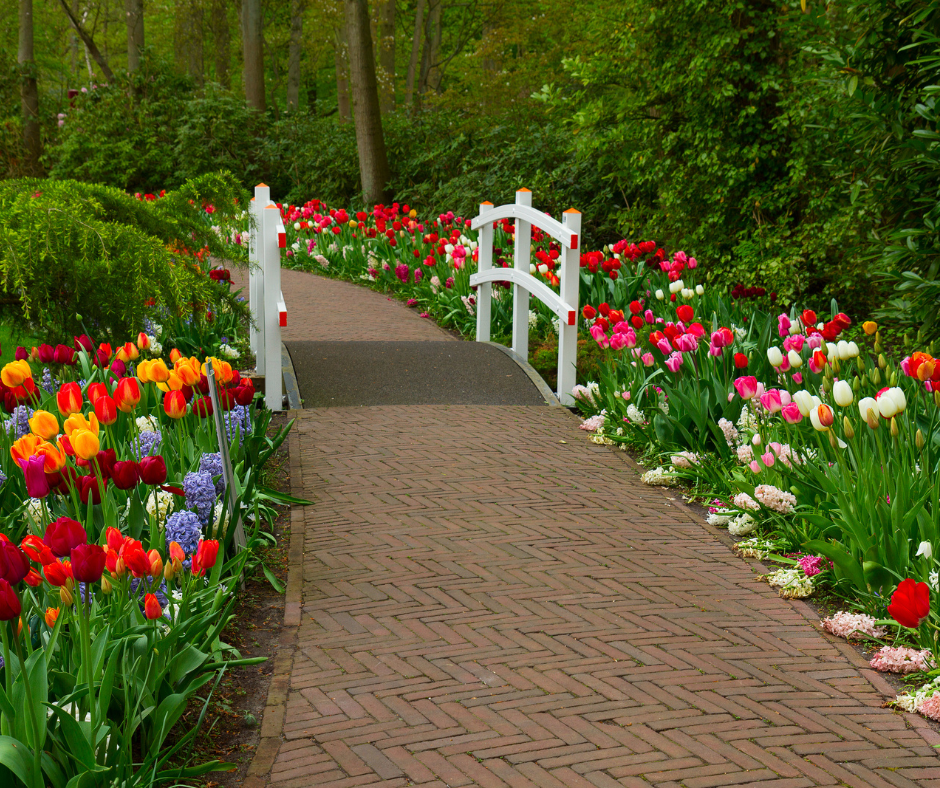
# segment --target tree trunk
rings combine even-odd
[[[335,46],[334,53],[337,88],[338,113],[341,124],[347,122],[351,119],[349,88],[349,60],[345,19],[335,33]]]
[[[144,17],[143,0],[125,0],[125,8],[127,32],[127,50],[128,72],[132,73],[139,68],[141,52],[145,45],[144,30]]]
[[[226,88],[230,88],[230,46],[231,38],[228,15],[228,0],[213,0],[211,8],[211,26],[213,37],[214,63],[214,75],[216,82]]]
[[[188,73],[194,80],[198,88],[203,89],[205,80],[204,57],[204,15],[202,3],[198,0],[190,0],[189,11],[189,22],[186,39],[187,49]]]
[[[367,205],[387,202],[387,190],[390,174],[383,134],[377,85],[371,38],[369,13],[366,0],[345,0],[345,15],[348,39],[350,72],[352,87],[352,98],[363,199]]]
[[[73,77],[77,76],[79,67],[79,38],[73,27],[70,32],[69,36],[70,56],[70,72]],[[77,17],[79,12],[78,5],[78,0],[72,0],[72,14]]]
[[[242,0],[243,47],[244,59],[244,79],[246,99],[253,108],[261,112],[266,110],[265,93],[263,49],[263,34],[261,4],[261,0]]]
[[[432,0],[428,21],[426,48],[428,54],[427,71],[425,75],[422,94],[427,88],[440,93],[442,72],[440,65],[440,51],[442,35],[442,16],[444,0]]]
[[[24,169],[27,175],[36,176],[41,174],[40,166],[41,144],[39,117],[39,98],[36,71],[37,67],[34,58],[34,33],[33,0],[19,0],[19,26],[18,59],[21,83],[21,103],[23,119]]]
[[[289,45],[289,53],[287,83],[287,110],[296,110],[299,106],[299,101],[301,85],[301,66],[304,0],[291,0],[291,21]]]
[[[83,42],[88,52],[101,69],[103,74],[108,82],[113,82],[114,76],[105,58],[95,44],[93,39],[82,26],[75,14],[73,14],[66,0],[60,0],[60,4],[68,17],[73,27]]]
[[[380,16],[378,50],[379,54],[381,111],[383,115],[395,111],[395,67],[396,45],[395,36],[396,8],[397,0],[385,0]]]
[[[424,28],[424,16],[426,4],[426,0],[417,0],[416,16],[410,57],[407,75],[405,101],[406,108],[412,109],[416,78],[418,74],[418,67]]]

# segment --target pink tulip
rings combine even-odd
[[[735,379],[733,382],[738,394],[745,400],[749,400],[753,398],[757,392],[758,384],[755,376],[745,376]]]
[[[654,315],[651,310],[647,309],[644,313],[644,319],[647,324],[653,324],[655,321]]]
[[[796,403],[791,402],[788,404],[784,405],[781,411],[781,414],[784,420],[789,424],[795,424],[800,422],[803,417]]]
[[[791,322],[786,314],[782,314],[778,316],[778,333],[780,337],[787,337],[789,334],[789,330],[791,326]]]
[[[815,334],[808,338],[807,343],[812,350],[816,350],[820,348],[822,344],[823,339],[821,335]]]
[[[715,357],[720,357],[723,353],[723,348],[714,344],[710,344],[708,354]]]
[[[804,334],[796,334],[785,339],[783,345],[786,351],[794,350],[798,353],[802,351],[805,340]]]
[[[683,362],[683,355],[679,352],[674,352],[665,361],[666,366],[672,373],[677,373]]]
[[[771,414],[780,412],[783,406],[781,400],[780,393],[777,389],[772,389],[759,398],[762,406]]]
[[[669,355],[672,351],[672,347],[670,344],[668,339],[664,338],[656,342],[656,347],[665,355]]]
[[[695,352],[698,348],[698,340],[693,334],[684,334],[676,338],[675,342],[677,349],[683,352]]]
[[[802,373],[794,373],[793,378],[794,382],[798,384],[802,384],[803,380],[803,378]]]
[[[614,333],[610,338],[609,345],[612,350],[619,351],[623,349],[626,345],[626,336],[621,333]]]
[[[642,354],[641,360],[644,365],[648,367],[653,366],[654,362],[653,354],[649,353]]]
[[[761,471],[761,467],[756,460],[752,460],[749,464],[749,468],[755,473],[759,473]]]
[[[606,349],[610,344],[605,331],[600,325],[593,325],[590,329],[590,333],[597,343],[602,349]]]
[[[775,458],[774,454],[770,451],[769,451],[762,455],[761,454],[761,459],[766,467],[772,467],[775,462]]]
[[[632,331],[630,324],[624,321],[619,321],[613,328],[614,333],[627,333]]]

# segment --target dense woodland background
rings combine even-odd
[[[278,199],[300,203],[314,197],[352,208],[376,192],[362,181],[353,108],[364,106],[351,89],[350,66],[375,78],[389,172],[379,191],[422,212],[474,213],[480,200],[507,201],[521,185],[534,189],[536,206],[556,213],[572,205],[582,210],[591,248],[625,237],[683,248],[706,265],[716,286],[762,286],[782,303],[837,297],[844,308],[867,309],[929,330],[940,305],[938,95],[939,2],[870,0],[770,2],[766,0],[621,0],[611,3],[544,0],[277,0],[13,0],[0,5],[0,175],[72,178],[153,194],[202,173],[228,168],[245,187],[264,180]]]

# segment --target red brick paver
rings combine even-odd
[[[784,788],[811,786],[940,787],[939,735],[923,719],[882,708],[883,699],[853,649],[822,634],[802,613],[803,605],[782,600],[687,510],[658,491],[644,486],[619,455],[590,443],[566,411],[541,407],[430,406],[319,409],[299,413],[291,448],[295,492],[315,502],[294,512],[287,622],[296,626],[295,648],[279,655],[258,751],[246,785],[285,788],[364,786],[508,786],[512,788],[702,788],[749,785]]]

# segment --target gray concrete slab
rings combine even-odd
[[[295,370],[304,407],[399,405],[542,405],[545,400],[525,372],[506,354],[487,344],[471,342],[383,341],[379,342],[333,341],[292,341],[286,343]]]

